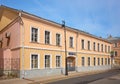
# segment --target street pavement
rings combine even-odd
[[[106,78],[102,79],[89,83],[90,84],[120,84],[120,74],[117,75],[116,75]]]
[[[5,80],[0,80],[0,84],[102,84],[100,83],[105,84],[120,84],[120,70],[111,70],[107,71],[103,71],[89,72],[81,72],[83,73],[79,72],[81,73],[77,72],[69,73],[69,75],[68,76],[62,75],[51,76],[45,77],[41,77],[26,79],[18,79],[20,78]]]
[[[46,84],[120,84],[120,70],[112,70],[114,71],[110,71],[102,73],[90,75],[76,77],[64,80],[54,82],[48,83]]]

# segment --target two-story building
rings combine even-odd
[[[8,73],[8,71],[12,71],[9,73],[14,73],[18,74],[20,78],[24,77],[28,78],[33,77],[39,77],[52,75],[65,74],[65,67],[66,62],[65,60],[67,57],[67,66],[68,72],[72,71],[79,72],[91,71],[102,70],[106,70],[111,69],[110,53],[111,49],[111,43],[104,39],[93,35],[83,31],[69,27],[65,26],[65,28],[61,26],[61,24],[39,17],[29,13],[4,6],[1,6],[0,9],[0,61],[0,69],[2,73]],[[65,35],[66,37],[66,46],[65,43]],[[67,55],[65,55],[65,50],[66,52]]]

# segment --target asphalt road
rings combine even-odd
[[[120,80],[117,80],[115,81],[111,79],[112,80],[106,80],[106,78],[107,78],[118,75],[119,73],[120,75],[120,70],[113,70],[111,71],[110,71],[102,73],[90,75],[77,77],[72,78],[64,80],[56,81],[57,82],[47,83],[48,84],[89,84],[87,83],[92,84],[107,84],[105,83],[106,81],[110,84],[120,84]]]

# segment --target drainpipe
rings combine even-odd
[[[20,24],[22,28],[21,27],[22,31],[22,39],[21,37],[22,43],[22,68],[21,66],[22,73],[22,77],[20,78],[24,78],[25,77],[24,64],[24,23],[21,17],[22,13],[22,11],[20,11],[19,16],[21,20]]]

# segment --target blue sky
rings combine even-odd
[[[0,0],[0,4],[1,4],[14,8],[26,11],[27,12],[31,13],[44,18],[54,21],[58,23],[61,23],[62,20],[65,20],[67,26],[69,26],[78,29],[88,32],[97,36],[101,36],[101,37],[105,38],[109,35],[111,34],[113,36],[119,36],[120,38],[120,0]]]

